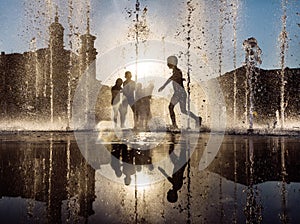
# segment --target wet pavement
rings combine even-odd
[[[117,136],[113,132],[102,133],[94,151],[101,152],[99,156],[88,155],[83,146],[89,148],[89,142],[80,140],[73,133],[57,132],[38,132],[16,133],[1,133],[0,140],[0,223],[176,223],[299,223],[300,219],[299,207],[300,199],[300,136],[261,136],[225,135],[219,151],[205,151],[211,137],[208,133],[190,133],[184,136],[180,133],[163,133]],[[213,156],[213,160],[206,165],[204,170],[202,161],[210,161],[209,156]],[[80,133],[87,139],[91,134]]]

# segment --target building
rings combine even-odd
[[[45,120],[63,122],[68,126],[71,117],[72,101],[79,78],[85,70],[96,58],[97,53],[94,45],[95,37],[89,33],[89,27],[87,33],[81,36],[81,47],[78,54],[64,48],[64,28],[59,22],[59,16],[56,14],[54,21],[49,27],[49,43],[47,48],[39,49],[35,51],[26,52],[22,54],[17,53],[9,54],[1,53],[0,58],[0,113],[2,118],[14,120],[37,120],[41,119]]]
[[[253,99],[254,124],[272,128],[274,125],[278,127],[281,125],[276,121],[280,118],[281,102],[281,69],[265,70],[256,68],[253,77],[252,83]],[[228,126],[233,126],[234,110],[235,110],[237,124],[247,124],[249,119],[250,93],[246,72],[246,67],[244,66],[227,73],[218,78],[224,97],[226,106],[226,110]],[[286,121],[299,121],[300,115],[300,101],[299,97],[300,93],[300,68],[284,68],[284,78],[285,82],[284,89],[284,110]],[[234,92],[234,77],[236,74],[236,92]],[[234,101],[236,98],[236,104]],[[246,115],[246,109],[248,113]]]

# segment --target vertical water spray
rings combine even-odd
[[[188,159],[187,164],[187,197],[187,213],[188,211],[187,223],[191,223],[191,216],[192,218],[191,211],[191,197],[192,199],[191,192],[191,163],[190,159],[191,155],[191,145],[189,136],[187,136],[186,141],[186,147]],[[181,144],[183,144],[182,142]]]
[[[247,66],[246,69],[246,77],[244,82],[245,88],[245,102],[244,107],[245,113],[244,111],[245,118],[244,116],[245,121],[244,123],[246,128],[248,125],[248,98],[249,94],[248,79]]]
[[[50,121],[52,124],[54,120],[54,116],[53,103],[54,103],[53,100],[53,96],[54,90],[53,92],[54,87],[53,82],[53,51],[50,47],[50,71],[49,75],[50,81]]]
[[[135,210],[135,223],[137,224],[138,222],[138,196],[137,181],[137,175],[135,171],[135,176],[134,180],[135,178],[135,182],[134,186],[135,185],[134,192],[135,204],[135,208],[134,206]]]
[[[233,60],[234,76],[233,85],[234,83],[233,90],[233,124],[234,128],[236,126],[237,108],[237,97],[236,99],[237,93],[237,74],[236,70],[237,66],[237,14],[238,4],[238,0],[234,0],[233,4],[232,2],[233,12],[233,45],[234,49],[233,50]]]
[[[88,127],[89,111],[89,86],[88,79],[86,79],[85,88],[85,124],[87,125],[86,128],[90,128]],[[86,51],[84,53],[84,69],[87,69],[89,65],[88,63],[89,53],[87,49]],[[89,28],[90,30],[89,24],[90,26],[89,20],[89,16],[90,10],[88,5],[86,13],[87,17],[86,26],[87,24],[87,34],[91,33],[90,32]],[[89,44],[89,42],[88,38],[87,38],[85,43],[87,48],[88,48]],[[85,1],[88,2],[88,0]]]
[[[190,60],[191,52],[190,54],[191,42],[191,34],[193,26],[192,23],[192,14],[195,9],[195,8],[192,3],[192,0],[188,0],[187,3],[188,14],[187,19],[187,25],[186,23],[187,29],[187,38],[186,36],[187,44],[187,50],[186,54],[187,58],[187,84],[188,102],[188,123],[187,127],[189,130],[190,126],[190,88],[191,78],[190,80],[191,67],[192,65]]]
[[[246,142],[246,167],[247,171],[246,173],[248,178],[247,183],[248,187],[247,191],[246,206],[245,210],[246,220],[247,223],[261,223],[262,220],[261,209],[262,211],[261,204],[257,202],[258,192],[256,185],[255,187],[255,170],[254,161],[255,163],[254,148],[253,139],[251,136]]]
[[[50,88],[51,89],[51,84],[53,70],[52,67],[52,56],[51,58],[52,53],[50,41],[50,39],[48,40],[48,45],[49,49],[46,54],[45,58],[48,63],[49,61],[49,79],[48,81],[47,73],[48,72],[44,72],[44,75],[43,80],[44,82],[43,95],[46,100],[48,96],[48,83],[49,81]],[[47,24],[51,24],[53,18],[52,17],[52,9],[53,5],[52,4],[52,0],[46,0],[46,10]],[[51,105],[50,106],[50,120],[52,123],[53,119],[53,116],[51,116]],[[50,36],[50,31],[48,28],[47,33],[50,38]],[[48,101],[47,100],[47,104],[50,103],[51,104],[51,98],[49,103]],[[50,89],[50,92],[52,91]],[[50,94],[51,97],[51,93]]]
[[[254,183],[254,155],[253,140],[251,137],[249,140],[249,178],[249,193],[248,197],[249,201],[248,207],[249,206],[248,210],[249,212],[249,219],[250,223],[254,222],[257,220],[253,220],[255,215],[255,208],[252,206],[255,205],[255,200]]]
[[[49,46],[50,68],[49,74],[50,90],[50,121],[53,125],[54,117],[54,92],[53,75],[54,57],[54,55],[53,48],[55,47],[53,41],[53,40],[51,37],[51,29],[50,31]],[[52,13],[52,6],[51,1],[47,1],[49,2],[49,14],[51,17]],[[55,19],[59,18],[58,17],[58,8],[56,5],[56,15]]]
[[[237,211],[238,207],[237,202],[238,197],[237,196],[237,163],[238,165],[237,158],[237,145],[236,138],[234,138],[233,147],[234,145],[234,204],[233,219],[233,223],[237,223]]]
[[[51,220],[51,217],[49,217],[51,212],[50,209],[51,211],[52,202],[51,198],[52,194],[52,184],[53,166],[53,136],[52,132],[50,136],[49,155],[49,165],[48,182],[48,197],[47,204],[48,220]]]
[[[71,222],[70,221],[71,215],[71,210],[70,212],[71,206],[71,193],[70,195],[71,189],[71,185],[72,183],[70,179],[71,179],[71,146],[70,138],[68,135],[67,142],[66,154],[67,163],[66,184],[67,202],[67,223]]]
[[[24,58],[25,62],[25,72],[24,76],[26,86],[28,82],[28,91],[25,92],[24,98],[25,100],[24,105],[27,111],[26,116],[36,114],[38,113],[38,105],[40,90],[41,79],[40,76],[42,73],[42,69],[39,67],[41,63],[37,50],[39,46],[44,45],[47,36],[45,32],[48,24],[46,13],[46,9],[43,3],[39,1],[35,1],[33,2],[24,2],[24,15],[26,19],[24,19],[23,23],[24,28],[22,36],[27,40],[30,39],[29,46],[29,52],[24,54],[29,56]]]
[[[91,128],[89,122],[89,115],[90,113],[89,108],[90,104],[89,99],[89,82],[91,77],[90,76],[88,67],[89,68],[91,61],[93,57],[94,50],[91,45],[94,41],[95,37],[90,34],[90,1],[86,0],[84,5],[81,5],[81,1],[77,9],[80,9],[85,12],[86,17],[85,19],[85,23],[81,20],[79,21],[80,25],[75,25],[79,28],[81,24],[83,24],[84,23],[85,28],[84,30],[85,34],[81,35],[77,33],[81,40],[80,53],[80,64],[79,62],[80,73],[81,77],[85,72],[88,72],[87,77],[86,75],[84,86],[82,90],[83,91],[84,99],[84,107],[83,105],[84,111],[84,128]],[[78,30],[77,30],[78,33],[80,31]]]
[[[73,14],[73,2],[72,0],[68,0],[69,15],[68,16],[69,36],[68,34],[69,39],[68,43],[70,50],[69,62],[68,67],[67,76],[68,74],[67,83],[68,88],[67,103],[67,130],[71,129],[70,128],[71,114],[71,82],[72,72],[71,70],[73,66],[73,46],[72,42],[73,34],[74,31],[72,22]]]
[[[87,223],[88,213],[88,207],[87,209],[88,204],[88,200],[89,182],[88,183],[89,175],[89,171],[88,167],[89,165],[87,161],[89,161],[88,150],[89,152],[89,136],[87,135],[85,135],[83,141],[84,139],[84,158],[86,158],[86,160],[81,160],[81,164],[82,170],[80,177],[79,184],[79,195],[80,213],[84,213],[82,215],[85,219],[85,223]]]
[[[139,51],[139,46],[141,42],[146,42],[147,39],[150,32],[149,28],[147,24],[146,18],[148,10],[147,6],[146,8],[145,6],[141,11],[141,4],[139,0],[136,0],[134,10],[126,8],[125,9],[128,15],[128,18],[131,18],[134,14],[135,16],[136,17],[132,20],[134,24],[133,25],[129,27],[128,37],[132,38],[134,42],[135,50],[135,70],[136,68],[135,75],[135,81],[137,81],[138,69]]]
[[[219,77],[223,76],[222,75],[223,57],[223,50],[224,46],[223,41],[223,35],[225,24],[225,19],[226,1],[224,0],[219,0],[219,37],[218,56],[218,63],[219,67],[218,69]],[[220,104],[218,105],[219,109],[219,124],[221,124],[221,117],[222,105]]]
[[[41,45],[47,44],[48,38],[47,40],[48,37],[46,29],[48,25],[49,25],[51,21],[50,21],[48,8],[51,3],[51,0],[45,0],[45,2],[41,1],[23,1],[24,13],[25,19],[21,22],[24,22],[23,27],[24,27],[23,34],[20,35],[24,38],[25,38],[25,41],[31,40],[33,37],[36,41],[38,47],[42,46]],[[45,3],[46,1],[46,5],[45,7]]]
[[[125,9],[128,14],[128,18],[130,18],[134,15],[135,16],[133,20],[132,19],[133,25],[128,26],[130,27],[129,28],[128,37],[133,39],[135,50],[135,72],[134,81],[137,82],[139,70],[138,72],[139,49],[140,43],[142,43],[146,42],[150,31],[146,21],[147,10],[148,11],[147,7],[141,8],[141,4],[139,0],[135,0],[135,6],[134,10],[126,8]],[[136,126],[135,122],[137,121],[136,114],[136,113],[133,114],[134,118],[134,126]]]
[[[36,188],[35,181],[35,161],[33,160],[34,156],[33,157],[32,150],[30,142],[29,144],[26,144],[26,148],[24,152],[24,159],[22,163],[23,170],[25,179],[25,186],[29,185],[32,180],[31,181],[32,176],[31,176],[33,171],[33,192],[29,189],[28,188],[26,193],[29,195],[28,201],[27,199],[28,205],[26,208],[27,210],[26,214],[27,213],[28,218],[33,217],[35,201],[34,202],[35,194],[35,186]]]
[[[280,149],[281,147],[281,176],[282,180],[281,187],[281,206],[282,212],[283,213],[279,214],[281,222],[284,223],[289,223],[289,221],[287,213],[287,187],[286,178],[287,180],[286,163],[286,159],[285,157],[287,153],[285,146],[284,136],[281,139]]]
[[[33,193],[33,198],[34,202],[33,203],[33,207],[35,207],[36,203],[36,197],[38,190],[38,182],[41,175],[39,168],[40,164],[35,158],[37,157],[36,149],[34,147],[33,151],[34,149],[34,166],[33,164],[34,170],[34,176]]]
[[[257,73],[256,69],[258,69],[257,66],[261,64],[261,60],[260,56],[261,54],[261,50],[257,44],[257,40],[253,37],[252,37],[250,38],[249,38],[243,42],[243,46],[246,53],[245,55],[246,75],[246,81],[245,81],[247,84],[246,88],[246,92],[249,93],[249,129],[253,129],[253,119],[254,99],[254,94],[253,81],[255,77],[256,79]],[[248,108],[247,104],[248,100],[248,94],[246,94],[246,112],[248,113]],[[248,114],[246,115],[248,118]]]
[[[88,79],[86,79],[87,83],[86,84],[86,121],[89,121],[90,117],[90,110],[89,89],[90,89]],[[90,35],[90,0],[86,0],[86,32],[89,37]],[[91,61],[90,59],[92,55],[90,54],[92,53],[89,49],[91,44],[90,41],[92,39],[88,38],[87,39],[86,61],[86,66],[85,64],[86,70],[91,65]],[[89,77],[89,81],[90,79],[92,77]],[[89,127],[90,129],[90,125],[88,125]]]
[[[287,18],[287,0],[282,0],[282,6],[283,14],[281,18],[282,26],[282,30],[280,34],[279,41],[280,39],[280,56],[281,74],[280,72],[281,78],[280,98],[280,116],[281,114],[280,120],[280,124],[282,129],[284,128],[285,118],[285,114],[284,116],[285,110],[285,106],[286,108],[285,101],[285,83],[286,85],[285,76],[285,53],[287,49],[288,45],[288,39],[286,27],[287,26],[286,22]]]
[[[256,221],[254,218],[255,214],[254,213],[254,207],[253,207],[255,200],[253,181],[253,176],[254,160],[253,156],[254,156],[253,144],[253,140],[252,139],[248,139],[247,141],[246,139],[246,167],[247,179],[247,183],[248,187],[247,188],[246,205],[245,212],[246,218],[246,222],[248,223],[252,223]]]
[[[219,202],[218,202],[220,214],[220,218],[219,223],[223,223],[224,212],[223,199],[223,183],[222,172],[223,174],[222,170],[221,163],[217,164],[219,165],[220,176],[219,177]]]
[[[39,64],[38,59],[37,46],[37,42],[36,38],[32,38],[31,42],[30,43],[30,49],[33,58],[32,63],[34,63],[35,79],[35,99],[34,106],[36,111],[37,109],[37,105],[39,93],[39,74]]]
[[[219,50],[218,54],[219,64],[219,68],[218,73],[219,71],[219,76],[223,75],[222,74],[222,70],[223,60],[222,62],[223,50],[224,46],[223,45],[223,32],[225,24],[224,25],[225,12],[226,4],[225,6],[226,1],[224,0],[220,0],[219,5],[220,3],[219,12],[219,45],[218,50]]]
[[[135,55],[136,53],[135,67],[136,71],[135,72],[135,81],[137,81],[138,67],[137,62],[138,64],[138,59],[139,55],[138,57],[139,49],[139,16],[140,8],[140,4],[139,0],[136,0],[135,9],[136,16],[135,21]]]

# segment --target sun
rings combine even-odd
[[[164,78],[169,76],[170,74],[169,70],[166,65],[167,64],[163,61],[153,60],[138,60],[137,62],[133,62],[126,64],[122,67],[116,70],[108,79],[103,82],[108,85],[114,85],[116,79],[119,78],[125,79],[124,75],[126,71],[131,71],[133,80],[136,81],[152,78],[157,77]]]

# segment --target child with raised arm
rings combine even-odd
[[[180,108],[182,113],[188,115],[188,111],[186,109],[186,104],[187,94],[184,88],[183,81],[185,80],[182,76],[182,72],[177,66],[178,60],[176,56],[169,56],[167,59],[167,66],[174,71],[171,77],[166,81],[162,87],[160,87],[158,91],[160,92],[172,81],[174,91],[173,95],[169,104],[169,111],[173,129],[178,129],[178,127],[176,121],[176,117],[174,112],[174,108],[177,103],[181,104],[180,105]],[[194,113],[190,112],[190,116],[194,119],[196,123],[196,127],[200,127],[201,125],[202,118],[195,115]]]

